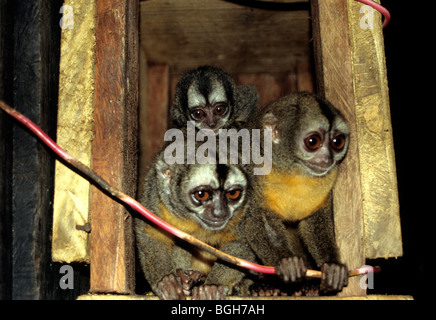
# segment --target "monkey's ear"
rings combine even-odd
[[[186,116],[181,109],[181,107],[175,102],[170,109],[170,114],[174,124],[179,128],[183,127],[186,123]]]
[[[170,187],[171,178],[171,174],[170,165],[165,162],[164,160],[160,159],[157,162],[155,167],[158,180],[160,181],[159,185],[161,185],[165,186],[164,192],[170,192],[169,185]]]
[[[263,129],[271,129],[272,131],[272,142],[276,144],[277,144],[281,141],[281,137],[279,133],[279,131],[277,127],[278,123],[278,118],[270,111],[265,114],[262,118],[262,123]]]

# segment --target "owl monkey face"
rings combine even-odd
[[[273,129],[273,142],[280,151],[275,153],[287,160],[279,162],[293,167],[296,163],[308,176],[323,176],[327,174],[344,159],[348,149],[349,139],[349,128],[343,116],[329,103],[309,94],[302,93],[286,96],[271,104],[263,117],[264,127]]]
[[[184,73],[176,86],[175,101],[171,111],[173,120],[178,127],[185,126],[187,121],[194,121],[197,129],[210,129],[218,133],[218,130],[228,125],[233,116],[235,104],[235,98],[236,86],[232,78],[225,72],[217,67],[207,66],[203,66]]]
[[[248,184],[246,175],[237,166],[217,164],[169,165],[161,163],[161,173],[160,177],[163,181],[164,192],[166,192],[166,205],[173,213],[178,215],[181,219],[193,220],[203,228],[207,230],[216,231],[223,230],[236,215],[241,214],[247,198],[246,194]]]

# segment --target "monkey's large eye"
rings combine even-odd
[[[346,139],[345,140],[345,136],[342,134],[337,136],[332,139],[331,144],[332,148],[336,151],[340,151],[344,148]]]
[[[240,198],[241,194],[241,190],[235,189],[237,190],[233,190],[226,192],[225,196],[230,200],[236,200]]]
[[[322,146],[322,141],[321,137],[318,134],[314,134],[304,139],[304,141],[306,148],[310,151],[314,151],[318,149]]]
[[[199,109],[192,111],[191,113],[191,117],[195,120],[202,120],[200,119],[204,118],[205,114],[203,110]]]
[[[202,202],[206,201],[210,199],[210,193],[208,191],[200,190],[195,192],[194,191],[193,195],[196,200],[200,202]]]
[[[217,106],[216,106],[214,111],[215,115],[222,115],[226,113],[227,109],[228,108],[224,105],[219,105]]]

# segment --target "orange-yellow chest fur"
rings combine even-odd
[[[159,204],[159,211],[162,219],[181,230],[199,239],[200,240],[218,248],[229,242],[236,240],[237,236],[234,230],[234,226],[239,223],[243,215],[240,213],[235,215],[229,222],[225,228],[219,231],[214,231],[208,230],[201,226],[194,219],[183,219],[171,213],[163,204]],[[192,250],[193,254],[191,264],[192,269],[200,271],[205,275],[209,273],[212,266],[216,260],[215,256],[207,252],[197,250]],[[174,241],[173,236],[158,228],[151,226],[146,226],[146,232],[153,238],[166,244],[171,252]]]
[[[309,216],[324,205],[329,193],[333,186],[337,175],[337,168],[335,168],[329,173],[322,177],[309,176],[296,172],[289,173],[285,172],[281,172],[273,169],[270,174],[266,175],[262,181],[264,201],[263,206],[270,209],[284,220],[289,221],[299,221]]]

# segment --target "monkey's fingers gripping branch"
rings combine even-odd
[[[29,119],[11,107],[0,99],[0,108],[26,127],[61,159],[67,163],[77,173],[85,178],[107,195],[123,205],[131,208],[159,227],[179,238],[184,240],[193,245],[216,256],[220,259],[239,266],[259,273],[274,274],[276,268],[268,266],[262,266],[224,253],[167,223],[152,213],[131,197],[112,187],[88,167],[83,164],[70,155],[58,145],[34,123]],[[366,268],[363,267],[349,271],[349,277],[378,271],[377,269],[372,267]],[[321,278],[321,272],[314,270],[307,270],[306,276],[310,277]]]

